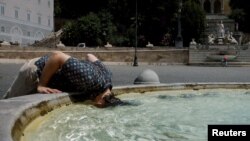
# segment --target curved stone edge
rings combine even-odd
[[[71,103],[69,97],[67,93],[64,93],[60,94],[55,94],[51,95],[39,94],[29,95],[18,97],[8,99],[0,100],[0,141],[19,141],[21,136],[22,136],[24,128],[33,120],[37,117],[45,114],[57,107]]]
[[[0,100],[0,141],[19,141],[21,136],[23,135],[23,131],[28,124],[33,120],[39,116],[42,116],[56,108],[73,103],[70,97],[70,94],[66,93],[60,94],[52,94],[54,95],[49,94],[45,95],[46,94],[37,94],[18,97],[8,99],[4,100]],[[154,91],[173,90],[180,90],[191,89],[195,90],[204,89],[228,88],[233,89],[250,89],[250,83],[243,83],[234,82],[230,83],[181,83],[161,84],[139,85],[133,85],[114,87],[113,91],[117,95],[134,92],[137,93],[142,93]]]
[[[158,84],[152,84],[148,85],[146,84],[140,85],[122,86],[117,87],[113,90],[117,95],[125,93],[133,92],[138,93],[142,93],[154,91],[158,91],[173,90],[182,90],[191,89],[195,90],[204,89],[214,89],[219,88],[238,89],[250,89],[250,83],[246,83],[232,82],[228,83],[218,82],[213,82],[211,83],[180,83],[162,84],[164,83]]]

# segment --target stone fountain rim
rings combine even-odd
[[[12,98],[4,100],[0,100],[0,105],[7,104],[7,106],[16,103],[16,107],[12,108],[3,109],[4,107],[0,106],[0,116],[4,115],[4,118],[1,117],[0,124],[4,126],[0,126],[0,137],[1,135],[0,141],[19,141],[21,136],[23,135],[23,131],[28,124],[32,121],[39,116],[47,113],[58,107],[74,103],[69,98],[70,94],[66,93],[58,94],[48,95],[40,94],[30,95]],[[250,83],[242,83],[234,82],[228,83],[218,82],[214,83],[176,83],[166,84],[134,85],[130,85],[114,87],[113,91],[118,95],[131,92],[141,93],[153,91],[172,90],[186,90],[191,89],[195,90],[204,89],[216,89],[220,88],[237,89],[250,89]]]

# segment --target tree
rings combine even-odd
[[[60,0],[55,0],[54,3],[54,14],[56,17],[60,17],[62,10],[61,12],[61,7]]]
[[[78,31],[77,24],[78,23],[74,22],[70,21],[71,22],[67,22],[64,26],[63,31],[62,37],[61,35],[61,40],[65,45],[70,46],[76,46],[77,44],[77,43],[81,42],[80,36]]]
[[[113,23],[113,17],[108,10],[102,9],[104,10],[101,10],[98,14],[99,19],[100,17],[101,28],[100,26],[101,30],[100,28],[101,32],[101,35],[100,35],[102,43],[100,44],[104,45],[107,42],[115,43],[115,39],[113,38],[115,34],[116,30],[117,31],[116,27]]]
[[[137,18],[136,15],[136,0],[103,0],[81,1],[83,4],[77,1],[72,2],[67,0],[56,0],[60,5],[59,11],[57,15],[62,18],[75,19],[82,18],[66,26],[64,31],[69,33],[65,33],[64,40],[66,40],[66,37],[73,38],[78,42],[85,42],[89,45],[102,45],[108,41],[109,41],[118,46],[135,46],[136,28],[137,27],[138,46],[145,46],[148,41],[156,45],[173,45],[172,40],[176,37],[177,31],[177,23],[178,1],[172,0],[137,0]],[[200,7],[197,3],[198,0],[183,0],[184,2],[182,21],[183,21],[183,31],[184,43],[187,44],[191,40],[191,36],[198,39],[203,30],[204,16]],[[72,28],[72,32],[66,31]],[[73,41],[68,40],[68,43],[72,43]],[[72,27],[78,29],[76,31]],[[78,35],[83,39],[79,39]],[[93,25],[95,26],[89,26],[89,24]],[[137,26],[135,25],[137,20]]]
[[[104,8],[108,6],[107,5],[108,0],[100,0],[82,1],[73,1],[73,2],[69,0],[55,0],[60,2],[59,3],[61,11],[59,15],[56,16],[69,19],[77,19],[86,15],[91,12],[95,13],[99,12],[99,10]]]
[[[89,13],[89,14],[85,16],[80,18],[75,22],[71,22],[68,24],[66,26],[63,31],[62,39],[61,40],[67,45],[72,45],[74,46],[81,42],[85,42],[87,45],[88,46],[97,46],[101,44],[100,34],[101,32],[101,24],[100,20],[97,15],[93,13]]]
[[[138,10],[139,16],[139,35],[143,37],[144,38],[140,38],[146,41],[140,41],[138,42],[145,45],[149,41],[156,45],[162,45],[161,42],[163,39],[166,33],[175,34],[175,31],[176,32],[174,23],[176,22],[176,17],[175,17],[177,10],[176,10],[178,6],[178,1],[168,0],[150,0],[142,1],[144,0],[139,0],[139,6]]]
[[[244,32],[250,33],[250,25],[249,27],[250,21],[250,5],[245,2],[247,1],[243,0],[230,0],[230,5],[232,9],[232,12],[230,16],[232,18],[238,23],[239,23],[239,30],[243,31]]]
[[[186,0],[183,5],[182,16],[181,21],[182,19],[182,26],[183,32],[182,30],[183,35],[183,39],[184,43],[185,46],[189,46],[190,41],[194,38],[197,40],[200,40],[204,31],[205,27],[205,14],[198,3],[194,0]]]

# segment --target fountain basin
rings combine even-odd
[[[20,141],[21,137],[24,136],[24,131],[29,124],[33,121],[39,117],[46,115],[48,113],[65,105],[71,105],[74,103],[71,98],[69,94],[65,93],[64,94],[52,95],[45,95],[41,94],[19,97],[13,98],[6,100],[1,100],[0,103],[1,110],[0,114],[1,118],[0,124],[3,125],[0,128],[1,141]],[[172,91],[193,90],[218,89],[234,89],[248,90],[250,87],[250,83],[198,83],[190,84],[177,83],[173,84],[169,84],[147,85],[131,86],[115,87],[114,92],[120,96],[123,94],[132,93],[141,93],[161,91]]]

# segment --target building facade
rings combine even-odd
[[[209,29],[207,29],[209,33],[215,33],[217,28],[218,23],[224,22],[222,23],[224,24],[226,33],[234,32],[235,30],[235,24],[234,20],[228,18],[228,14],[229,16],[231,12],[231,9],[229,5],[230,0],[200,0],[200,4],[204,11],[205,11],[206,15],[206,22],[208,27],[207,28]]]
[[[206,13],[209,14],[223,14],[227,15],[230,14],[231,10],[229,4],[230,0],[200,0],[201,5]]]
[[[17,43],[24,46],[27,45],[32,44],[36,41],[39,41],[52,32],[54,28],[54,0],[0,0],[0,41],[9,41],[7,42]]]

